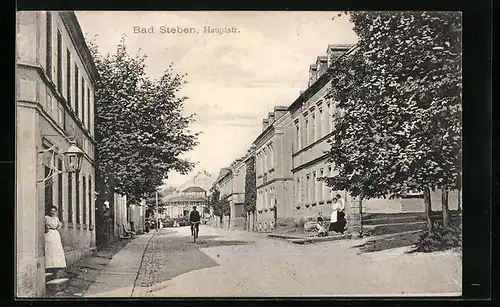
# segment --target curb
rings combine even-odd
[[[287,240],[289,241],[296,244],[307,244],[325,242],[342,240],[343,239],[349,239],[351,238],[351,234],[346,234],[342,235],[338,235],[323,237],[314,237],[302,239],[291,239]]]
[[[274,234],[268,234],[267,236],[271,238],[277,238],[284,239],[292,243],[296,244],[300,244],[317,243],[322,242],[335,241],[343,239],[348,239],[352,237],[352,235],[350,234],[341,234],[323,237],[312,237],[294,236],[290,235]]]

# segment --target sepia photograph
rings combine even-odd
[[[452,11],[31,11],[16,12],[16,114],[15,297],[20,298],[61,298],[314,297],[461,297],[462,291],[462,12]]]

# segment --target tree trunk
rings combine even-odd
[[[423,189],[424,194],[425,214],[426,214],[427,226],[429,234],[431,233],[432,229],[432,222],[431,217],[432,209],[431,204],[430,191],[429,187],[424,187],[424,191]]]
[[[449,193],[447,189],[443,189],[442,192],[442,217],[443,227],[447,227],[449,224],[449,214],[448,201],[448,197]]]
[[[363,235],[363,227],[362,212],[363,196],[362,193],[359,197],[359,228],[360,226],[359,232],[361,238]]]
[[[458,207],[458,212],[462,211],[461,210],[461,189],[458,189],[457,193]]]

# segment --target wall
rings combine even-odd
[[[63,39],[63,79],[66,74],[65,65],[67,46],[74,52],[72,58],[84,69],[64,25],[59,17],[59,13],[52,13],[53,67],[46,67],[47,45],[47,20],[45,12],[25,11],[17,13],[16,86],[17,107],[16,112],[16,161],[23,161],[16,164],[16,227],[17,295],[23,297],[39,297],[45,295],[44,220],[46,202],[60,208],[60,216],[64,226],[60,231],[67,264],[70,265],[95,248],[95,206],[94,199],[95,175],[92,163],[94,152],[92,143],[79,124],[75,123],[75,117],[65,100],[66,90],[59,92],[55,90],[57,72],[56,67],[57,59],[55,55],[57,38],[55,33],[60,29]],[[77,223],[76,209],[72,211],[73,222],[69,222],[69,193],[68,174],[64,173],[53,177],[53,183],[43,182],[45,175],[45,165],[52,166],[50,153],[37,154],[38,150],[55,145],[56,158],[62,158],[62,153],[67,150],[70,144],[65,140],[69,136],[76,136],[80,147],[85,151],[85,156],[80,174],[80,223]],[[89,101],[91,114],[93,114],[93,88],[88,76],[82,73],[90,90]],[[46,198],[45,186],[51,187],[52,199]],[[73,193],[72,203],[76,205],[76,193]],[[71,184],[72,190],[76,191],[75,179]],[[46,72],[53,72],[52,81]],[[58,159],[54,168],[59,168]],[[92,117],[90,127],[94,127]]]

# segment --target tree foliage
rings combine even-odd
[[[215,216],[222,217],[223,215],[223,210],[221,206],[220,199],[220,191],[215,187],[214,186],[211,190],[211,192],[209,200],[209,206],[213,209],[213,213]]]
[[[329,159],[334,165],[335,173],[326,183],[335,190],[347,190],[354,196],[362,195],[367,198],[403,195],[410,190],[439,189],[453,189],[460,186],[461,130],[461,91],[462,87],[461,70],[461,17],[459,13],[427,12],[350,12],[349,16],[359,39],[355,52],[334,63],[330,96],[338,111],[334,125]]]
[[[244,207],[246,212],[254,212],[256,208],[256,196],[257,192],[256,183],[255,156],[251,156],[246,162],[245,186],[245,194]]]
[[[153,80],[146,75],[145,68],[146,55],[130,56],[123,37],[114,54],[101,54],[96,44],[91,41],[89,45],[100,76],[95,89],[96,123],[96,138],[97,142],[96,155],[98,176],[114,178],[116,192],[127,196],[132,201],[152,192],[168,177],[168,173],[174,170],[184,174],[191,170],[194,164],[181,158],[182,154],[190,150],[197,145],[197,135],[190,132],[188,128],[194,117],[183,115],[183,102],[187,97],[178,97],[178,92],[184,83],[184,76],[174,73],[172,63],[158,80]]]

